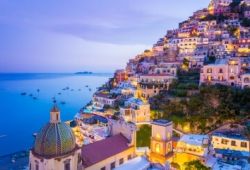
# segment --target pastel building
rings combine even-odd
[[[138,84],[139,96],[141,96],[143,98],[147,99],[156,95],[162,90],[168,90],[169,88],[169,86],[174,79],[177,77],[172,74],[166,73],[164,74],[149,74],[141,75],[139,79],[139,86]]]
[[[241,88],[250,88],[250,73],[244,73],[246,74],[242,74],[241,77]]]
[[[126,70],[120,69],[122,70],[116,70],[115,72],[115,76],[114,74],[115,81],[117,84],[121,82],[125,81],[129,78],[128,77]]]
[[[97,109],[102,109],[105,107],[103,106],[107,106],[114,107],[115,105],[116,100],[116,96],[111,94],[108,92],[98,92],[93,95],[92,103],[93,101],[93,106]]]
[[[60,120],[60,110],[55,106],[51,109],[50,116],[50,120],[42,129],[36,136],[35,143],[34,147],[30,150],[29,163],[29,170],[55,170],[59,169],[66,170],[81,170],[82,168],[81,149],[76,143],[74,134],[69,126]]]
[[[220,132],[212,134],[212,138],[211,143],[214,149],[223,149],[230,150],[241,151],[250,152],[250,143],[249,139],[248,139],[240,134],[227,132],[222,133],[224,132],[218,133]]]
[[[241,84],[240,80],[241,66],[241,60],[238,58],[233,58],[229,59],[223,59],[215,60],[217,61],[213,64],[204,65],[200,73],[200,84],[204,83],[207,84],[222,84],[227,85],[236,86]]]
[[[172,153],[172,141],[173,125],[171,121],[165,120],[161,120],[161,119],[159,120],[155,120],[150,124],[152,124],[152,128],[151,145],[151,153],[153,153],[164,157]]]
[[[232,0],[211,0],[208,8],[210,14],[221,14],[225,12],[229,11],[229,5],[234,1]]]
[[[131,97],[133,98],[128,99],[125,103],[123,107],[120,107],[120,112],[122,116],[126,121],[130,121],[135,123],[144,122],[149,122],[150,120],[150,105],[146,102],[138,98]]]
[[[82,159],[84,170],[111,170],[122,165],[136,156],[135,153],[135,135],[136,127],[134,124],[125,122],[120,120],[116,121],[114,120],[110,120],[109,124],[110,130],[110,135],[111,137],[86,145],[85,144],[82,148]]]
[[[191,154],[202,157],[206,157],[208,153],[208,145],[209,137],[206,135],[186,134],[188,135],[185,135],[181,136],[180,140],[177,142],[176,151],[182,153],[186,153]]]

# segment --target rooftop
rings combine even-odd
[[[172,121],[168,120],[160,119],[156,120],[153,120],[152,124],[163,126],[167,126],[172,125]]]
[[[131,169],[132,170],[132,169],[141,170],[146,169],[150,166],[150,162],[144,157],[137,157],[135,158],[131,160],[130,160],[124,164],[114,169],[117,170],[127,170]]]
[[[207,139],[208,141],[208,136],[206,135],[199,135],[193,134],[189,134],[187,135],[183,135],[180,139],[179,141],[182,142],[184,142],[188,144],[198,146],[202,146],[204,144],[204,140],[205,140]]]
[[[82,155],[83,163],[84,167],[88,167],[97,163],[103,160],[115,155],[128,149],[129,147],[128,143],[129,143],[128,139],[121,134],[119,134],[114,136],[113,136],[100,141],[86,145],[85,144],[82,148]]]
[[[242,140],[246,140],[248,139],[244,136],[238,133],[230,132],[216,132],[212,134],[214,135],[212,136],[215,136],[229,138]]]

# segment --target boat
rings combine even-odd
[[[67,103],[64,101],[61,102],[62,106],[63,105]]]
[[[37,97],[33,97],[34,100],[37,100]]]
[[[61,95],[60,91],[58,94],[59,95]]]
[[[89,88],[89,92],[90,91],[93,89]]]
[[[34,94],[29,94],[30,97],[34,96],[32,95]]]
[[[24,92],[20,94],[23,96],[27,94],[28,93]]]
[[[88,85],[84,86],[87,87],[88,87]]]

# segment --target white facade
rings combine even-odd
[[[60,157],[45,158],[40,156],[38,156],[31,151],[30,150],[29,163],[29,169],[32,170],[82,170],[81,155],[81,149],[79,149],[67,155],[64,155]]]

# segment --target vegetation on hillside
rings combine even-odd
[[[170,91],[164,91],[158,95],[150,99],[151,108],[153,111],[153,118],[158,118],[169,119],[173,121],[176,128],[183,130],[189,131],[195,133],[203,133],[208,132],[219,127],[223,124],[229,122],[237,122],[250,116],[250,89],[245,89],[243,90],[238,88],[221,85],[213,85],[209,86],[205,85],[198,87],[197,78],[197,73],[194,71],[190,71],[192,72],[186,73],[179,72],[179,80],[174,82],[171,86]]]

